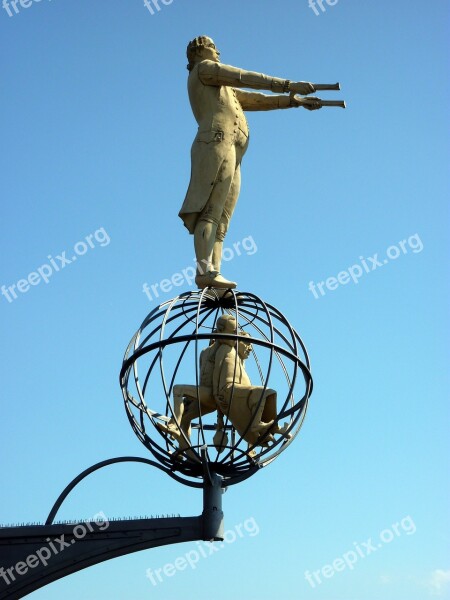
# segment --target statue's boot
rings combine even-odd
[[[200,289],[204,289],[209,287],[221,289],[233,289],[237,286],[236,282],[230,281],[224,278],[219,272],[215,271],[208,271],[203,274],[197,273],[195,280],[196,284]]]
[[[249,431],[253,433],[259,433],[260,435],[261,436],[265,434],[273,425],[274,424],[274,420],[270,420],[272,421],[266,422],[261,421],[257,424],[254,424],[251,426]]]
[[[252,449],[247,451],[247,455],[250,461],[253,462],[255,459],[257,455],[257,453],[255,449],[254,448]],[[249,446],[250,448],[250,443]]]
[[[184,462],[185,458],[180,449],[177,449],[171,454],[174,459],[179,462]]]
[[[270,444],[275,442],[275,438],[273,437],[272,433],[269,433],[259,437],[263,437],[262,441],[257,443],[262,447],[268,447]]]
[[[173,422],[169,421],[167,424],[158,422],[156,425],[159,430],[163,433],[171,436],[175,440],[179,441],[183,438],[182,433],[179,427]]]
[[[273,441],[273,436],[268,432],[273,425],[274,421],[266,422],[261,421],[257,424],[253,423],[248,431],[244,436],[244,438],[249,444],[265,446],[266,442]],[[262,443],[259,441],[261,439]]]
[[[243,298],[243,293],[236,290],[237,289],[226,288],[228,289],[222,288],[223,289],[215,288],[209,288],[208,292],[211,298],[228,298],[232,300],[234,298],[233,293],[234,292],[236,299]]]
[[[276,427],[271,430],[271,434],[277,434],[281,435],[287,439],[288,440],[292,438],[292,434],[291,433],[287,433],[287,431],[289,427],[289,423],[285,423],[281,428],[277,423]]]
[[[179,447],[172,452],[172,457],[176,460],[182,462],[185,460],[192,461],[197,463],[201,462],[197,454],[192,448],[189,443],[184,437],[179,429],[176,435],[179,443]],[[158,426],[163,432],[166,428],[171,436],[175,433],[170,427],[162,426]]]
[[[198,463],[202,461],[200,459],[199,457],[195,451],[189,446],[185,445],[183,448],[181,444],[180,445],[180,446],[176,454],[177,454],[177,459],[179,456],[179,459],[185,458],[189,461]]]

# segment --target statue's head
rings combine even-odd
[[[188,70],[192,70],[192,69],[196,63],[202,60],[211,60],[219,63],[220,52],[217,49],[212,39],[207,36],[199,36],[189,42],[188,47],[187,45]]]
[[[225,314],[219,317],[216,322],[216,327],[215,331],[218,333],[236,333],[237,329],[237,323],[235,317],[231,315]]]
[[[232,315],[224,314],[219,317],[216,322],[216,327],[214,331],[216,333],[226,333],[235,334],[237,331],[237,323],[236,319]],[[225,344],[231,346],[235,346],[235,339],[220,339],[220,338],[216,341],[220,344]]]
[[[242,360],[246,360],[252,351],[253,349],[251,342],[248,341],[244,339],[240,339],[238,345],[238,352],[239,356]],[[244,331],[240,331],[239,335],[244,337],[250,337],[250,334]]]

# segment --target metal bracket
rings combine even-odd
[[[133,461],[148,463],[161,469],[157,463],[136,457],[124,457],[103,461],[84,471],[69,484],[59,497],[52,509],[45,525],[37,525],[0,528],[0,599],[16,600],[56,580],[104,561],[138,551],[165,545],[198,540],[223,541],[223,521],[221,477],[209,469],[205,453],[203,465],[209,475],[199,487],[203,487],[203,513],[198,517],[166,517],[145,519],[108,521],[90,521],[66,524],[52,524],[58,510],[65,499],[78,483],[92,472],[110,464]]]

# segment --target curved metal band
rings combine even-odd
[[[81,473],[69,483],[57,499],[50,512],[45,523],[47,526],[52,524],[59,509],[72,490],[85,478],[92,473],[102,468],[116,463],[125,462],[136,462],[145,464],[156,467],[170,476],[178,482],[186,484],[186,481],[169,470],[163,467],[157,462],[141,457],[116,457],[99,462],[85,470]],[[190,482],[187,484],[193,487],[202,488],[203,484],[199,482]]]
[[[201,334],[185,335],[158,341],[137,350],[123,362],[119,377],[121,385],[126,372],[135,361],[142,356],[156,349],[164,348],[169,345],[196,340],[225,339],[234,339],[238,340],[242,337],[237,334],[226,334],[222,333],[218,334],[207,333]],[[275,344],[249,336],[246,341],[271,349],[296,362],[306,377],[312,381],[312,376],[308,368],[299,357],[288,351],[284,348]]]

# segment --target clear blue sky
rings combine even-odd
[[[218,44],[223,62],[294,80],[341,82],[342,92],[322,96],[346,99],[349,109],[297,110],[250,114],[251,143],[244,161],[242,191],[228,238],[230,244],[251,236],[258,250],[228,261],[223,272],[283,311],[304,338],[311,356],[315,387],[305,425],[295,443],[271,466],[223,496],[227,530],[253,518],[259,535],[248,535],[154,587],[145,570],[161,568],[197,546],[188,544],[147,551],[110,561],[50,585],[29,597],[35,600],[135,600],[139,598],[222,600],[238,595],[254,600],[420,600],[450,597],[448,442],[448,289],[448,3],[444,0],[342,0],[315,13],[306,0],[174,1],[152,16],[140,0],[81,1],[37,0],[11,16],[0,7],[2,93],[0,103],[2,160],[1,285],[12,286],[58,255],[79,256],[44,282],[22,283],[16,297],[0,296],[2,344],[0,520],[4,523],[43,520],[66,483],[90,464],[116,455],[148,455],[129,428],[117,379],[128,339],[155,304],[142,291],[143,283],[154,284],[193,263],[193,243],[177,216],[190,176],[190,147],[196,128],[187,99],[185,46],[196,35],[209,34]],[[88,517],[102,510],[108,517],[162,513],[198,514],[202,495],[144,466],[123,465],[92,476],[70,497],[60,513],[61,518]],[[370,538],[377,549],[354,564],[324,576],[323,569]],[[356,281],[331,279],[353,265]],[[322,583],[309,584],[304,575],[319,570]],[[374,269],[369,259],[377,253],[382,266]],[[379,541],[389,539],[395,523],[401,524],[390,544]],[[165,300],[189,286],[159,296]]]

